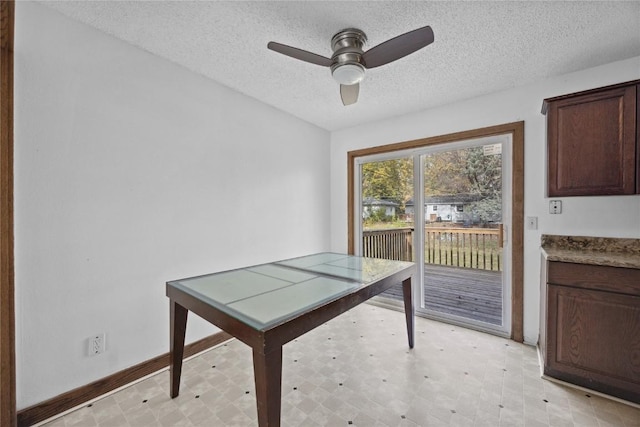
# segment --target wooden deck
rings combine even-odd
[[[431,312],[448,314],[496,325],[502,325],[502,297],[501,272],[426,264],[425,271],[424,291],[425,297],[425,307]],[[402,300],[402,286],[398,285],[380,295],[395,299]]]

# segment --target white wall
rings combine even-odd
[[[329,249],[329,133],[67,18],[40,5],[28,2],[16,3],[15,78],[15,200],[17,401],[18,410],[169,351],[167,282],[165,281]],[[86,338],[101,331],[107,334],[107,351],[100,356],[86,357]],[[192,341],[217,331],[214,327],[190,314],[187,341]]]
[[[344,251],[347,247],[347,151],[411,140],[518,121],[525,120],[525,216],[538,216],[538,230],[525,230],[524,243],[524,335],[526,343],[536,343],[538,337],[540,261],[540,234],[553,234],[640,238],[640,196],[577,197],[563,198],[563,213],[559,215],[548,215],[548,200],[545,196],[546,153],[545,118],[540,112],[543,99],[549,97],[640,78],[640,57],[541,81],[527,86],[516,88],[413,114],[334,132],[331,136],[331,250]]]

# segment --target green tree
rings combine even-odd
[[[473,213],[481,222],[496,221],[501,219],[502,192],[501,155],[484,155],[483,146],[465,149],[451,150],[425,155],[424,182],[426,196],[465,194],[476,195],[479,200],[469,205]],[[404,212],[406,202],[413,197],[413,161],[408,158],[366,163],[362,165],[362,197],[392,201],[399,204],[399,213]]]
[[[470,192],[480,194],[486,197],[494,197],[502,192],[501,159],[501,155],[484,155],[482,147],[473,148],[465,150],[466,156],[464,167],[464,172],[470,184]]]
[[[475,218],[478,218],[481,222],[496,221],[501,219],[502,168],[501,155],[485,155],[483,147],[475,147],[466,149],[453,150],[430,154],[425,156],[424,182],[426,196],[465,194],[475,195],[480,199],[469,204]]]
[[[465,165],[465,173],[471,185],[471,193],[480,195],[481,199],[471,204],[472,211],[477,215],[481,222],[485,223],[491,221],[501,221],[502,217],[502,155],[485,155],[482,147],[477,147],[472,149],[467,150],[467,157]]]
[[[444,195],[466,193],[470,193],[469,182],[464,171],[464,167],[466,160],[466,155],[464,150],[454,150],[444,152],[425,155],[424,166],[424,182],[426,195]]]
[[[362,192],[363,198],[372,198],[382,200],[388,200],[399,204],[403,211],[404,205],[412,196],[413,164],[410,158],[383,161],[366,163],[362,166]]]

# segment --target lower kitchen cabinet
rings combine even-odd
[[[640,404],[640,270],[636,269],[549,261],[546,265],[546,281],[543,285],[543,311],[541,341],[545,375]]]

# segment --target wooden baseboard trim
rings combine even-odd
[[[109,376],[72,390],[37,404],[19,411],[17,415],[19,427],[28,427],[71,409],[84,403],[153,373],[163,369],[169,366],[170,354],[166,353],[159,356],[113,374]],[[184,357],[186,358],[201,352],[232,338],[232,336],[222,331],[185,346]]]

